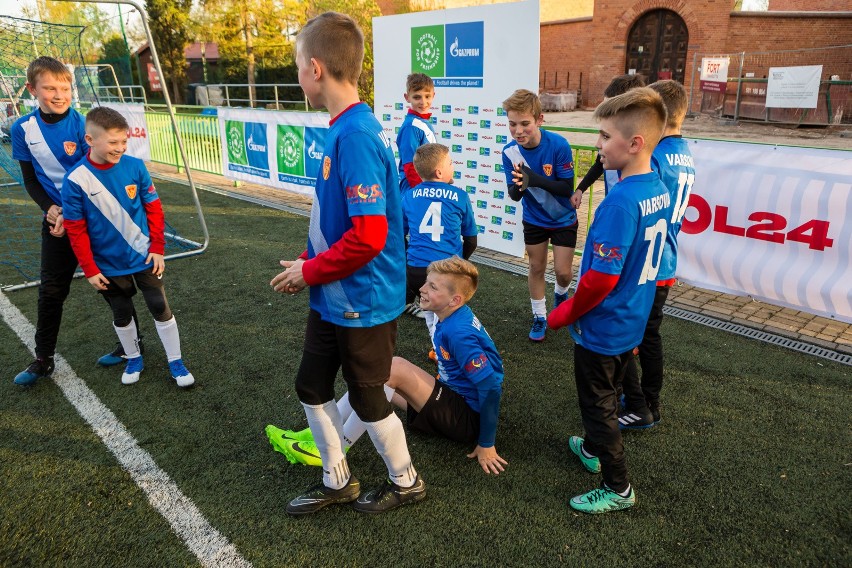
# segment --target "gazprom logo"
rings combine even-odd
[[[454,171],[453,174],[453,179],[461,179],[461,172],[459,171]]]
[[[484,200],[477,200],[476,205],[477,208],[482,209],[487,209],[487,202]]]
[[[510,240],[508,241],[512,241],[514,236],[512,232],[508,231],[503,231],[502,234],[502,238],[505,240]]]
[[[475,186],[468,185],[465,187],[465,191],[469,194],[472,195],[476,193],[476,189]]]
[[[463,119],[459,118],[453,118],[452,125],[455,127],[459,127],[463,126]]]
[[[386,122],[391,120],[391,115],[389,114],[382,114],[382,120]]]
[[[507,205],[506,204],[505,209],[506,214],[511,215],[517,214],[516,213],[516,206]]]
[[[504,172],[504,169],[502,164],[497,163],[497,164],[494,165],[495,172],[500,173]]]
[[[458,144],[454,144],[453,146],[452,144],[452,152],[455,153],[461,153],[462,151],[462,146]]]
[[[491,223],[495,225],[501,225],[502,223],[502,218],[497,216],[492,216],[491,219]]]
[[[490,149],[487,147],[480,147],[479,150],[479,155],[482,156],[490,156]]]
[[[459,40],[457,36],[451,44],[449,51],[451,56],[456,57],[480,57],[480,47],[466,47],[459,48]]]
[[[489,176],[480,174],[478,177],[478,182],[481,183],[488,183],[488,177]]]
[[[469,132],[467,138],[470,141],[477,141],[478,139],[478,134],[474,132]]]
[[[507,136],[505,135],[497,135],[496,138],[496,142],[502,144],[506,144],[507,142]]]
[[[506,112],[503,107],[498,107],[497,110],[497,115],[500,116],[506,116]]]
[[[480,120],[480,128],[489,129],[491,128],[491,121],[489,120]]]
[[[475,115],[479,113],[479,108],[480,107],[471,105],[472,106],[468,106],[468,114],[471,115]]]
[[[403,103],[399,102],[398,102],[394,104],[394,109],[398,111],[403,110]]]
[[[477,162],[473,160],[467,160],[466,164],[467,168],[472,169],[476,169],[477,167]]]
[[[441,112],[447,114],[452,112],[452,105],[442,105],[441,108]]]
[[[444,139],[450,139],[451,137],[451,132],[449,131],[441,131],[441,138]]]
[[[503,199],[505,196],[505,192],[503,191],[498,190],[494,190],[493,195],[494,198],[499,199]],[[480,176],[486,178],[486,183],[487,181],[487,176]]]
[[[266,145],[261,145],[254,142],[253,138],[253,134],[248,137],[246,144],[248,149],[252,151],[259,152],[266,152]]]

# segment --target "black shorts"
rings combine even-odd
[[[153,274],[153,268],[147,268],[142,271],[127,275],[107,277],[109,283],[107,289],[99,292],[107,297],[123,296],[127,298],[133,297],[137,293],[137,288],[143,292],[163,289],[163,281],[162,277],[158,277]]]
[[[523,222],[524,242],[527,245],[536,245],[550,241],[553,246],[558,246],[572,248],[576,248],[577,239],[578,223],[576,222],[571,226],[559,228],[547,228]]]
[[[419,289],[425,284],[427,276],[427,267],[416,267],[408,265],[406,267],[406,304],[410,304],[416,298],[420,298]]]
[[[475,412],[467,403],[463,397],[438,380],[428,400],[419,413],[409,406],[407,412],[407,422],[410,427],[429,434],[437,434],[455,441],[463,443],[473,443],[478,440],[480,419],[479,413]]]
[[[362,386],[383,386],[389,378],[397,334],[397,325],[395,320],[371,327],[345,327],[321,320],[319,312],[310,309],[305,335],[304,350],[310,353],[339,360],[343,371],[343,377],[347,384]]]

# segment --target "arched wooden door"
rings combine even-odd
[[[625,73],[629,73],[632,70],[645,76],[649,83],[661,79],[671,78],[683,83],[686,67],[686,59],[688,43],[688,29],[683,19],[675,12],[663,9],[646,12],[635,21],[628,36]]]

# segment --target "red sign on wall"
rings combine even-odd
[[[160,78],[155,67],[150,61],[147,65],[148,78],[151,91],[162,91],[162,87]]]

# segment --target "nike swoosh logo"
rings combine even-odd
[[[102,190],[97,192],[92,192],[90,195],[90,196],[94,196],[99,194],[103,191]]]
[[[29,145],[32,146],[40,144],[42,142],[29,142]]]
[[[302,505],[313,504],[322,502],[321,499],[298,498],[291,501],[291,505],[297,506]]]

